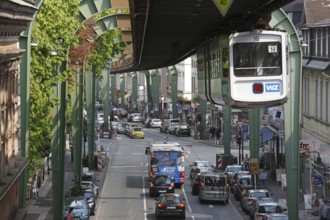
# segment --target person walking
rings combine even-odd
[[[262,188],[265,189],[266,189],[267,175],[267,173],[265,169],[263,169],[260,175],[261,182],[262,184]]]
[[[70,207],[67,217],[67,220],[73,220],[74,219],[72,211],[75,209],[72,207]]]

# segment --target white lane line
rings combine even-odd
[[[243,220],[244,219],[240,214],[232,202],[229,200],[228,205],[229,206],[231,206],[232,210],[234,210],[239,218],[239,219]]]
[[[187,197],[184,187],[182,187],[182,189],[186,202],[188,209],[191,214],[192,210]]]
[[[142,186],[143,191],[143,195],[144,207],[144,219],[147,220],[147,207],[146,200],[145,187],[145,183],[144,178],[142,175],[143,188]]]

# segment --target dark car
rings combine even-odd
[[[71,187],[70,189],[67,197],[69,198],[82,197],[86,198],[89,207],[90,213],[90,215],[94,215],[95,213],[96,200],[97,196],[94,192],[93,189],[89,188],[84,188],[80,186],[74,186],[76,187]]]
[[[157,200],[156,198],[155,211],[156,218],[159,218],[166,215],[171,216],[176,215],[185,218],[186,214],[186,206],[184,202],[183,198],[181,198],[179,194],[167,193],[165,194],[161,194]]]
[[[197,174],[196,174],[194,179],[191,180],[192,192],[193,195],[198,195],[200,191],[201,178],[201,174],[199,173]]]
[[[190,127],[186,124],[182,124],[178,125],[176,128],[175,126],[175,130],[174,132],[176,136],[189,136],[187,137],[191,136],[191,131]]]
[[[73,208],[72,214],[73,214],[74,219],[85,220],[89,220],[90,213],[88,204],[85,197],[75,197],[74,198],[70,198],[66,199],[64,206],[64,220],[66,220],[70,208]]]
[[[154,197],[160,195],[158,194],[167,193],[173,193],[175,192],[174,179],[166,175],[160,175],[153,177],[150,181],[149,192],[150,197]]]

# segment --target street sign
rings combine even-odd
[[[247,124],[244,124],[243,127],[243,129],[242,129],[244,133],[248,133],[249,127]]]
[[[243,122],[241,121],[237,121],[237,124],[239,127],[241,129],[243,125]]]
[[[225,17],[225,16],[229,9],[233,1],[234,0],[213,0],[214,3],[219,10],[223,17]]]
[[[259,173],[259,160],[257,159],[250,159],[250,173],[253,175],[258,175]]]

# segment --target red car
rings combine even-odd
[[[128,115],[128,111],[124,108],[120,108],[116,109],[116,115],[120,118],[129,116]]]

